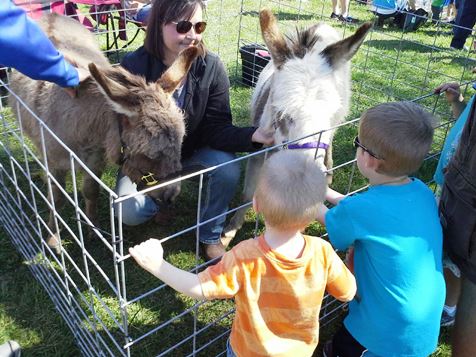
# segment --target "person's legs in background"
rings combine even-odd
[[[456,265],[449,260],[449,258],[444,258],[444,274],[446,286],[446,296],[445,303],[441,320],[441,326],[451,326],[454,324],[458,301],[460,294],[461,289],[461,285],[460,272]]]
[[[458,306],[453,333],[453,340],[452,357],[472,357],[476,356],[476,284],[465,277],[462,273],[461,294],[458,302]]]
[[[440,16],[443,9],[444,3],[445,5],[445,0],[433,0],[431,4],[432,17],[432,21],[434,22],[438,22],[440,20]]]
[[[461,0],[461,3],[458,12],[456,20],[456,25],[453,29],[454,34],[451,42],[450,47],[456,49],[463,49],[467,38],[472,33],[472,29],[476,22],[476,1],[470,0]]]
[[[235,162],[217,168],[205,174],[200,213],[200,222],[204,222],[227,212],[229,204],[235,193],[240,177],[240,162]],[[207,261],[220,257],[224,254],[225,249],[220,240],[226,219],[224,215],[199,227],[199,239],[204,257]],[[183,161],[183,171],[187,172],[219,165],[235,159],[234,154],[205,147],[198,150],[189,158]]]
[[[331,19],[338,19],[339,15],[341,15],[340,10],[338,7],[338,0],[332,0],[332,12],[330,16]]]

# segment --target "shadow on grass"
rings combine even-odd
[[[414,42],[397,40],[369,40],[365,42],[365,45],[371,47],[387,51],[392,50],[409,51],[423,53],[429,53],[435,50],[429,46],[420,44]]]
[[[309,20],[321,18],[323,16],[308,14],[304,14],[294,13],[279,11],[273,11],[274,15],[280,20],[288,21]],[[245,16],[259,17],[259,12],[257,11],[246,11],[241,14]]]

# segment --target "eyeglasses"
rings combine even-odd
[[[177,33],[181,34],[185,34],[189,32],[190,31],[193,26],[196,33],[196,34],[200,34],[204,32],[206,28],[207,23],[203,21],[198,22],[194,24],[192,22],[185,20],[177,22],[171,22],[176,25],[176,29]]]
[[[353,144],[356,149],[359,147],[373,157],[380,160],[382,160],[384,159],[380,157],[375,154],[369,149],[362,144],[361,144],[358,136],[357,135],[354,139]]]

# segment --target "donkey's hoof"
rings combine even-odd
[[[60,254],[61,252],[61,246],[60,239],[57,234],[53,234],[55,235],[51,235],[47,240],[47,244],[56,254]]]
[[[228,246],[235,236],[238,230],[234,229],[224,233],[223,234],[220,239],[224,247],[227,248]]]

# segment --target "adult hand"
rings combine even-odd
[[[146,241],[129,249],[130,254],[141,267],[153,274],[158,272],[163,262],[163,248],[159,240],[155,239],[150,239]]]
[[[274,138],[273,133],[267,132],[266,132],[261,128],[259,126],[253,134],[251,139],[253,143],[254,142],[259,143],[268,146],[270,146],[274,144]]]
[[[454,82],[448,82],[450,83],[446,83],[442,84],[436,88],[435,87],[434,93],[437,94],[444,92],[447,100],[450,103],[458,103],[463,101],[464,99],[460,91],[460,86],[458,83]]]
[[[87,70],[81,67],[76,67],[77,73],[78,71],[79,82],[80,84],[82,82],[90,76],[90,72]],[[65,87],[63,88],[70,97],[73,98],[77,97],[78,93],[78,89],[79,83],[78,86],[76,87]]]

